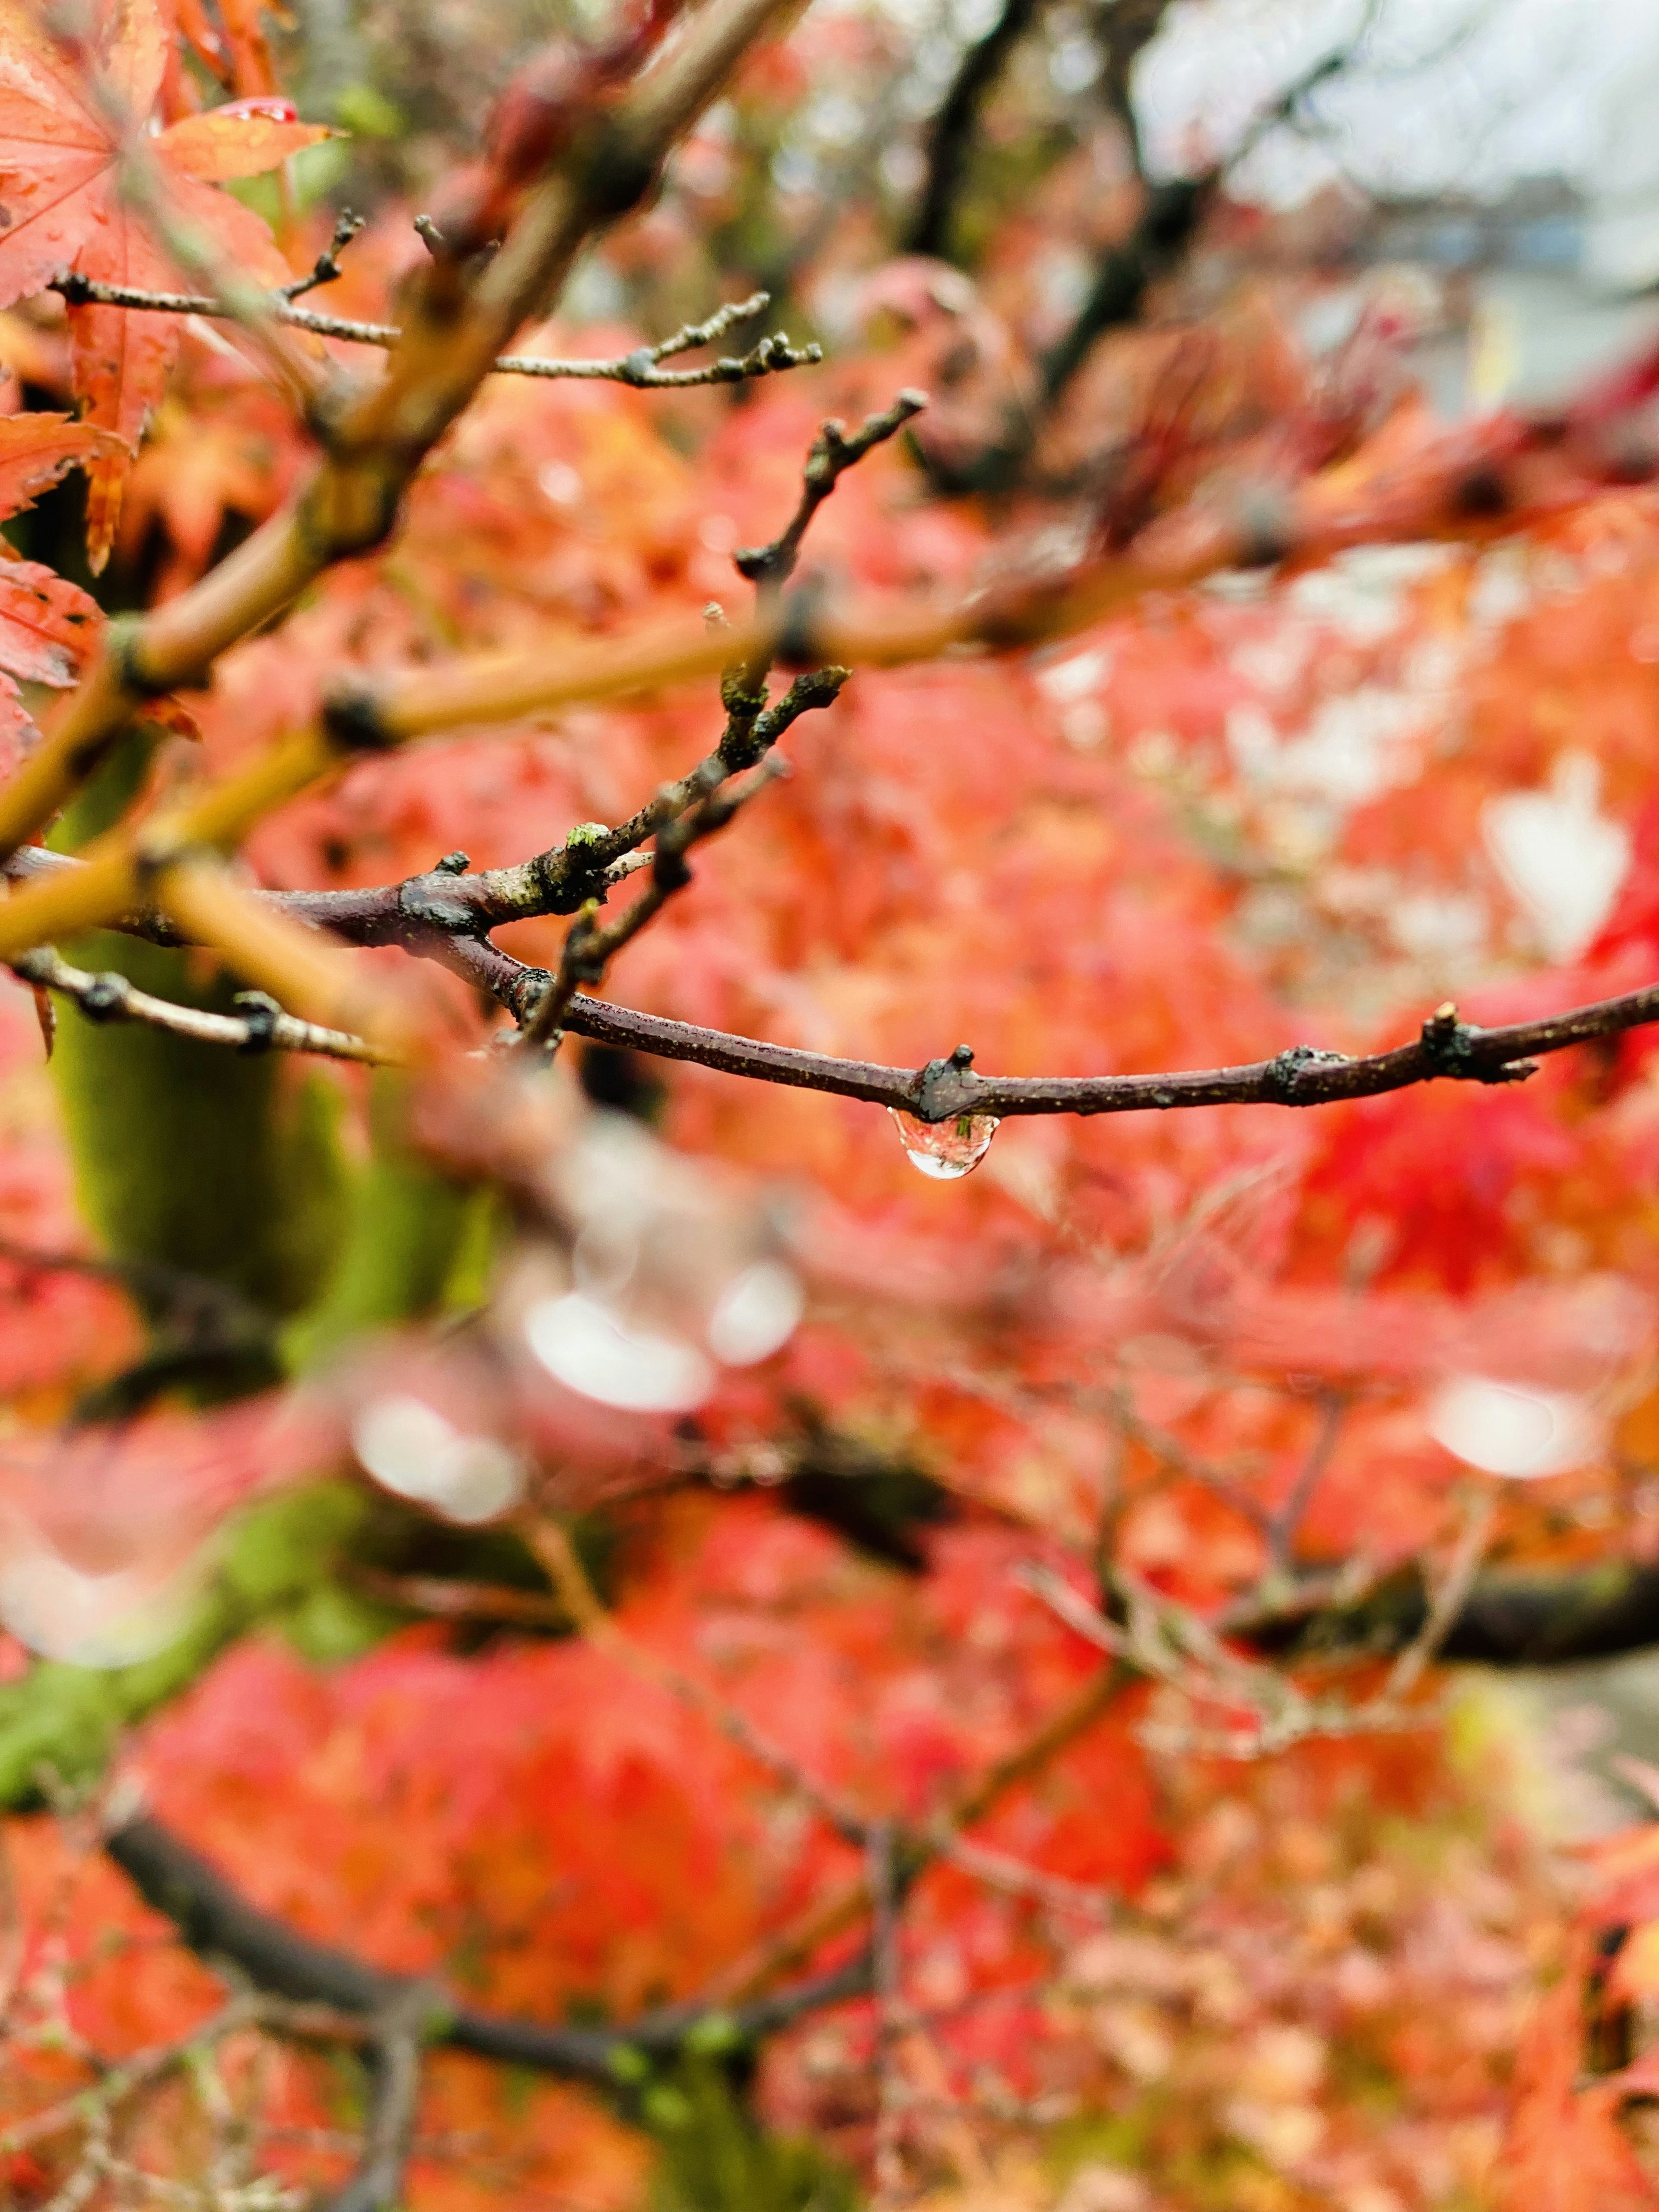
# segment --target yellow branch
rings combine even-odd
[[[416,1029],[392,991],[369,982],[361,963],[341,960],[316,933],[246,895],[212,862],[191,857],[160,872],[154,888],[156,899],[192,942],[220,952],[240,976],[277,999],[287,1009],[322,1027],[351,1031],[363,1038],[382,1061],[407,1063],[420,1056]]]
[[[31,883],[0,905],[0,959],[79,931],[111,923],[131,910],[164,905],[161,884],[173,860],[206,849],[230,850],[269,811],[313,783],[338,763],[339,754],[319,730],[301,732],[270,748],[246,769],[143,825],[118,827],[89,846],[83,866]]]

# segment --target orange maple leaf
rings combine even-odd
[[[61,478],[70,468],[118,450],[119,440],[94,424],[73,421],[64,414],[29,411],[0,418],[0,520],[30,507],[35,496]]]
[[[95,604],[84,592],[45,567],[0,556],[0,740],[14,744],[29,725],[13,678],[61,689],[74,683],[102,619]],[[19,512],[78,462],[89,465],[120,446],[118,439],[92,424],[75,422],[62,415],[40,412],[0,417],[0,518]]]
[[[1583,2036],[1579,1977],[1571,1972],[1540,2002],[1518,2051],[1510,2124],[1498,2179],[1498,2202],[1507,2212],[1649,2212],[1659,2202],[1616,2120],[1623,2088],[1619,2076],[1586,2087],[1579,2085]]]
[[[120,188],[121,132],[111,106],[137,131],[149,120],[164,72],[168,44],[157,0],[104,0],[88,50],[106,94],[90,87],[76,55],[46,28],[34,0],[0,0],[0,307],[72,271],[94,283],[154,290],[177,289],[179,275]],[[263,101],[185,118],[147,141],[177,216],[206,232],[233,264],[273,287],[290,275],[263,221],[213,185],[269,169],[328,132],[298,122],[286,103]],[[88,301],[70,305],[69,319],[74,389],[88,420],[117,433],[125,449],[98,454],[88,465],[88,552],[95,573],[108,557],[129,459],[169,373],[179,338],[176,317]]]

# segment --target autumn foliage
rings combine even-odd
[[[1390,273],[1302,267],[1216,184],[1151,286],[1045,397],[1065,289],[1043,276],[1133,244],[1147,201],[1106,112],[1060,130],[1024,78],[998,94],[965,208],[973,276],[900,251],[877,140],[802,181],[789,163],[832,92],[855,118],[908,64],[896,18],[757,9],[747,52],[653,185],[599,158],[731,0],[538,49],[480,0],[477,36],[443,56],[375,49],[362,83],[325,84],[300,31],[247,0],[0,1],[0,2187],[18,2205],[1067,2211],[1646,2207],[1659,2200],[1659,1826],[1565,1850],[1497,1668],[1641,1647],[1659,1599],[1659,1072],[1639,1008],[1510,1079],[1456,1079],[1480,1031],[1650,988],[1659,975],[1659,508],[1649,364],[1545,422],[1517,409],[1438,420],[1417,388],[1426,308]],[[430,393],[565,191],[600,240],[562,300],[514,329],[510,351],[609,375],[486,374],[433,434],[367,429],[378,393]],[[1155,1076],[1272,1062],[1255,1103],[928,1119],[926,1071],[960,1042],[981,1078]],[[307,1940],[282,1972],[141,1873],[155,1837]],[[795,343],[720,381],[675,381],[711,349],[660,342],[766,282]],[[1301,1109],[1298,1081],[1410,1042],[1443,1005],[1435,1079]],[[854,428],[920,387],[811,514],[792,578],[774,546],[829,419]],[[329,471],[383,469],[379,535],[307,505]],[[457,680],[452,720],[417,745],[373,725],[376,703]],[[562,704],[490,708],[490,656],[519,655]],[[710,672],[629,681],[641,637],[682,639]],[[720,1040],[818,1056],[769,1080],[720,1071]],[[29,927],[116,851],[126,890]],[[492,870],[517,903],[482,937],[455,903]],[[292,588],[234,620],[246,577],[286,545]],[[844,1066],[917,1072],[900,1125]],[[70,758],[50,820],[12,815],[40,763]],[[791,676],[837,659],[770,748]],[[1340,292],[1346,335],[1317,345],[1306,309]],[[597,641],[623,675],[555,689]],[[514,1042],[562,991],[552,1053]]]

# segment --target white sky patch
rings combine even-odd
[[[1293,206],[1345,173],[1367,191],[1410,198],[1455,191],[1496,197],[1520,177],[1561,173],[1601,196],[1616,197],[1626,183],[1631,136],[1611,126],[1644,76],[1659,82],[1659,9],[1644,0],[1385,0],[1358,66],[1319,88],[1310,106],[1323,128],[1318,135],[1272,130],[1240,170],[1239,186],[1267,205]],[[1352,39],[1365,12],[1359,0],[1177,0],[1136,71],[1136,99],[1153,168],[1163,173],[1186,173],[1229,152],[1286,84]]]

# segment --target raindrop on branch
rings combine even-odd
[[[919,1172],[934,1180],[952,1181],[966,1176],[985,1158],[1000,1122],[997,1115],[965,1114],[941,1122],[927,1122],[902,1109],[888,1108],[907,1156]]]

